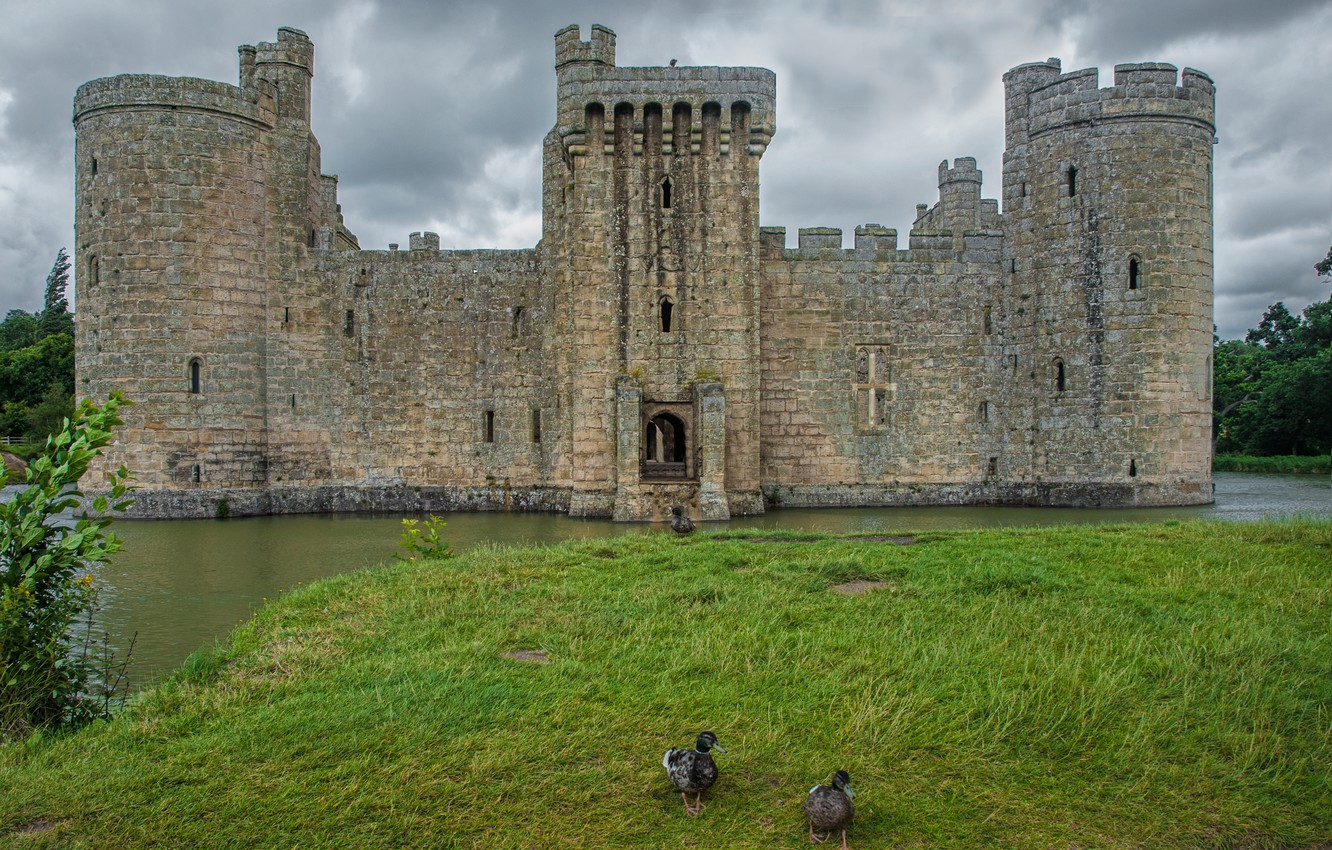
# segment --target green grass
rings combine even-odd
[[[1327,475],[1332,472],[1332,456],[1278,456],[1260,457],[1240,455],[1216,455],[1213,459],[1213,472],[1277,473],[1286,474],[1306,474]]]
[[[199,655],[111,723],[0,749],[0,844],[17,847],[807,848],[801,805],[806,790],[838,768],[848,770],[858,794],[851,847],[1313,848],[1332,843],[1332,522],[1296,521],[929,533],[909,544],[768,532],[631,536],[523,550],[484,548],[447,561],[398,565],[348,575],[295,591],[263,609],[213,655]],[[659,764],[666,747],[689,744],[702,729],[712,729],[728,749],[702,815],[688,818]],[[544,649],[548,664],[510,660],[502,652]],[[883,584],[855,596],[834,586],[859,579]]]

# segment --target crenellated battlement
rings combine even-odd
[[[611,66],[615,65],[616,34],[611,29],[599,24],[592,24],[589,41],[580,40],[581,30],[577,24],[572,24],[556,32],[556,69],[575,63],[587,63]]]
[[[282,65],[300,69],[311,75],[314,71],[314,47],[306,32],[290,27],[281,27],[278,31],[278,42],[261,42],[255,45],[257,65]]]
[[[556,34],[557,104],[557,134],[570,155],[612,154],[616,113],[627,116],[629,132],[634,133],[633,152],[642,154],[648,114],[659,116],[659,127],[664,127],[662,153],[700,153],[705,124],[713,117],[720,154],[742,152],[761,156],[775,132],[775,74],[766,68],[747,67],[692,66],[614,67],[614,32],[594,24],[591,42],[578,41],[579,29],[572,25]]]
[[[1047,132],[1068,127],[1095,127],[1098,122],[1170,120],[1185,120],[1214,128],[1215,89],[1209,77],[1193,69],[1185,69],[1182,76],[1174,65],[1163,63],[1122,64],[1115,67],[1115,86],[1099,89],[1099,71],[1092,68],[1061,74],[1059,59],[1050,59],[1045,62],[1018,66],[1005,74],[1010,146]]]

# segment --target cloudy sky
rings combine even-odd
[[[444,247],[533,247],[540,233],[540,140],[554,122],[553,33],[566,24],[603,24],[617,31],[619,65],[701,64],[765,66],[778,74],[778,132],[762,164],[761,223],[788,227],[837,226],[846,232],[866,221],[897,227],[903,248],[916,203],[937,200],[936,167],[941,160],[974,155],[985,175],[984,196],[999,198],[1003,138],[1002,73],[1014,65],[1059,56],[1065,71],[1097,66],[1107,86],[1118,62],[1160,61],[1201,69],[1217,83],[1216,214],[1216,318],[1222,337],[1242,336],[1269,304],[1282,299],[1294,311],[1328,296],[1332,283],[1311,269],[1332,244],[1332,0],[1036,0],[840,2],[836,0],[664,0],[648,4],[535,0],[229,0],[225,3],[162,0],[0,0],[0,310],[40,308],[44,280],[59,247],[73,244],[72,96],[85,80],[128,71],[237,81],[237,45],[274,40],[279,25],[304,29],[316,44],[313,128],[322,145],[324,172],[338,174],[345,220],[365,248],[381,249],[417,230],[437,231]]]

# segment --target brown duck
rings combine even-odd
[[[838,770],[833,774],[830,785],[816,785],[810,791],[804,804],[804,810],[810,820],[809,837],[811,843],[822,843],[834,832],[841,831],[842,850],[847,850],[846,831],[854,815],[854,793],[846,771]],[[817,836],[816,831],[824,834]]]

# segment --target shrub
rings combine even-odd
[[[403,561],[413,561],[419,559],[444,559],[452,557],[449,544],[439,538],[446,524],[440,516],[430,515],[423,528],[419,520],[413,519],[402,519],[402,529],[399,546],[405,550],[408,554],[395,553],[394,557]]]
[[[124,511],[131,473],[123,467],[111,474],[109,496],[99,496],[91,503],[95,515],[72,521],[61,514],[81,506],[83,499],[76,486],[90,463],[110,441],[113,427],[122,424],[117,409],[130,403],[114,392],[101,408],[85,399],[59,432],[48,437],[43,452],[31,461],[24,476],[26,487],[0,506],[0,738],[18,737],[36,728],[77,724],[109,712],[110,703],[106,689],[116,684],[97,680],[97,673],[109,670],[105,655],[90,651],[97,645],[90,625],[98,594],[88,569],[120,550],[120,540],[108,530],[111,511]],[[9,483],[10,472],[0,472],[0,486]]]

